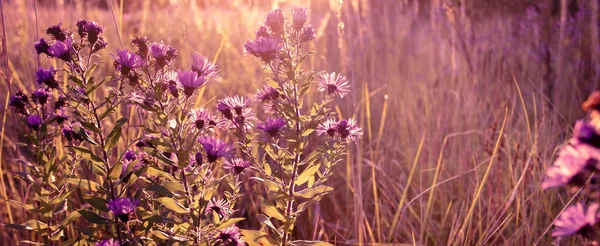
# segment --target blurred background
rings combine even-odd
[[[109,47],[102,53],[105,64],[96,70],[104,75],[113,71],[110,54],[120,47],[132,49],[131,39],[137,36],[148,36],[151,41],[162,41],[178,49],[177,67],[190,67],[192,51],[214,58],[222,69],[222,82],[209,86],[203,97],[209,100],[216,96],[252,93],[261,86],[266,75],[256,59],[243,53],[243,42],[253,38],[269,9],[280,7],[289,15],[291,5],[304,5],[310,9],[310,22],[318,34],[309,47],[318,53],[306,62],[306,67],[317,71],[340,72],[350,79],[353,92],[349,97],[337,101],[337,110],[344,118],[355,117],[365,131],[363,140],[349,151],[346,161],[336,166],[336,174],[329,182],[336,190],[303,215],[295,231],[295,238],[322,240],[341,245],[409,243],[422,245],[459,244],[549,245],[552,221],[573,195],[559,190],[542,191],[540,185],[545,169],[550,165],[558,145],[564,143],[575,120],[584,115],[579,105],[598,86],[599,66],[599,3],[595,0],[296,0],[165,0],[149,1],[117,0],[2,0],[4,42],[0,62],[1,147],[0,223],[23,223],[26,217],[24,210],[7,202],[26,198],[27,187],[11,174],[20,170],[14,159],[28,157],[16,149],[25,125],[16,118],[6,104],[10,93],[33,87],[38,61],[42,66],[57,65],[44,56],[37,57],[32,43],[44,36],[48,26],[60,23],[71,30],[79,18],[95,21],[104,27]],[[258,208],[246,202],[240,210],[249,218],[240,227],[258,229],[261,225],[254,219]],[[30,234],[0,230],[4,242],[32,238]],[[579,243],[576,238],[568,243]]]

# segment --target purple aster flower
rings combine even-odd
[[[68,32],[63,29],[62,30],[61,23],[57,24],[59,25],[55,25],[50,27],[46,30],[47,34],[51,35],[53,37],[57,40],[59,41],[63,41],[67,40]]]
[[[300,36],[300,42],[302,42],[303,43],[314,39],[316,35],[315,33],[315,29],[309,25],[308,25],[302,29],[302,32]]]
[[[36,103],[38,103],[42,105],[46,104],[47,100],[49,96],[47,89],[41,88],[39,88],[32,93],[32,100]]]
[[[179,71],[178,74],[178,80],[184,90],[184,94],[189,97],[192,96],[195,90],[205,85],[207,82],[206,78],[203,76],[198,76],[197,72],[189,71]]]
[[[199,139],[198,138],[199,143],[203,146],[203,148],[205,151],[207,158],[210,163],[212,163],[221,158],[229,155],[230,150],[231,151],[232,147],[228,144],[218,139],[210,137],[203,137]]]
[[[163,42],[159,43],[153,42],[155,43],[150,44],[150,54],[154,57],[156,61],[156,65],[161,68],[171,63],[172,60],[176,58],[176,49],[173,48],[164,44]]]
[[[127,50],[122,49],[118,49],[113,57],[115,59],[115,63],[114,64],[116,69],[120,71],[122,75],[128,75],[131,70],[142,66],[145,65],[145,61],[138,55]]]
[[[245,242],[241,239],[241,234],[238,227],[234,225],[222,230],[218,230],[218,235],[216,239],[224,245],[244,246]]]
[[[80,124],[77,122],[72,124],[68,122],[64,124],[61,130],[62,133],[65,138],[69,141],[77,140],[79,141],[83,141],[84,139],[80,136],[77,133],[73,127],[75,126],[80,127]]]
[[[265,25],[269,27],[273,33],[279,34],[283,34],[284,28],[284,18],[283,13],[281,9],[275,9],[273,10],[272,10],[266,15],[265,20]]]
[[[84,31],[87,33],[87,37],[90,44],[94,44],[98,40],[99,36],[103,31],[103,28],[98,25],[94,22],[89,22],[88,20],[83,26]]]
[[[147,57],[149,51],[148,44],[148,37],[137,37],[132,40],[132,44],[137,47],[137,54],[143,57]]]
[[[114,239],[107,239],[96,243],[95,246],[120,246],[120,244],[118,240]]]
[[[136,152],[132,150],[128,150],[124,155],[124,159],[130,161],[135,161],[137,158]]]
[[[177,72],[173,71],[167,71],[163,76],[163,83],[162,83],[164,91],[168,91],[174,98],[179,98],[180,94],[179,93],[180,88],[181,90],[181,86],[177,81]]]
[[[269,37],[271,36],[268,31],[267,27],[263,25],[264,26],[259,27],[259,28],[256,33],[256,37],[257,39],[261,37]]]
[[[278,136],[278,133],[281,128],[286,124],[283,118],[277,118],[273,119],[269,118],[266,121],[266,122],[258,124],[257,128],[262,130],[267,133],[272,137],[274,138]]]
[[[56,109],[53,115],[56,121],[60,124],[65,121],[68,120],[68,116],[66,110],[64,109],[58,109],[57,111]]]
[[[242,110],[250,105],[252,101],[249,97],[243,96],[242,97],[235,95],[237,96],[223,98],[218,100],[218,105],[223,105],[219,107],[223,109],[227,108],[233,110],[238,115],[242,114]]]
[[[192,109],[190,113],[189,114],[189,121],[199,130],[203,129],[205,127],[212,126],[216,126],[217,124],[216,118],[207,110],[203,108],[198,108],[200,109]]]
[[[596,168],[589,166],[597,164],[600,159],[600,150],[585,144],[576,144],[572,145],[567,145],[562,147],[553,165],[546,170],[546,176],[542,184],[543,189],[570,184],[576,186],[580,186],[585,183],[585,179],[583,176],[583,171],[587,168]]]
[[[267,63],[277,58],[279,53],[281,42],[280,44],[280,40],[274,37],[260,37],[255,40],[246,42],[244,45],[245,52],[253,55],[258,58]]]
[[[129,219],[129,215],[133,212],[134,212],[136,207],[138,206],[139,202],[138,200],[127,198],[121,197],[113,200],[109,203],[108,207],[111,212],[123,222],[127,222]]]
[[[307,20],[307,10],[305,7],[299,6],[293,6],[292,9],[292,26],[294,30],[299,31],[303,28],[304,25]]]
[[[319,136],[322,135],[326,134],[330,136],[331,137],[335,137],[337,133],[338,126],[336,121],[333,119],[328,119],[322,123],[317,127],[316,131]]]
[[[87,20],[81,19],[83,20],[78,20],[76,23],[76,25],[78,29],[78,34],[81,36],[79,37],[84,37],[86,35],[85,30],[85,25],[87,24]]]
[[[340,95],[341,98],[350,93],[350,86],[346,77],[339,75],[334,72],[329,74],[323,74],[318,81],[318,91],[325,92],[329,95]]]
[[[225,169],[230,171],[237,175],[241,174],[246,168],[250,167],[251,163],[248,161],[244,160],[240,158],[235,158],[228,161],[226,161],[224,165],[224,167]]]
[[[356,122],[353,118],[348,120],[340,120],[337,124],[337,131],[339,135],[342,139],[348,139],[355,142],[361,138],[363,134],[363,130],[357,126]]]
[[[206,207],[205,213],[207,216],[212,215],[214,211],[219,217],[219,218],[223,218],[230,214],[229,207],[229,203],[224,199],[217,200],[213,199],[208,202],[208,203]]]
[[[28,96],[21,91],[19,91],[14,95],[10,98],[9,105],[13,108],[14,112],[18,113],[19,114],[26,115],[27,113],[26,105],[28,104]]]
[[[65,41],[57,41],[49,48],[48,53],[49,51],[50,56],[61,59],[62,60],[66,62],[70,62],[72,58],[71,55],[72,44],[72,40],[70,38]]]
[[[39,85],[46,84],[48,87],[53,88],[58,88],[58,82],[55,77],[56,72],[57,71],[51,68],[46,69],[40,66],[36,72],[36,81]]]
[[[587,209],[584,204],[580,202],[576,205],[572,205],[565,209],[554,223],[555,227],[552,233],[552,236],[562,238],[577,234],[581,234],[584,236],[589,236],[594,235],[595,231],[594,227],[598,222],[597,210],[600,206],[598,203],[592,203]]]
[[[36,49],[37,54],[45,54],[49,56],[51,56],[49,52],[50,45],[47,42],[44,38],[39,39],[41,40],[35,42],[34,45],[35,51]]]
[[[264,85],[263,88],[259,89],[255,95],[255,99],[258,101],[264,102],[278,99],[280,97],[280,93],[274,88],[268,85]]]
[[[218,128],[232,129],[236,129],[240,127],[245,130],[249,130],[253,128],[254,124],[252,122],[256,120],[256,113],[250,108],[246,108],[242,109],[241,114],[232,115],[232,117],[223,119],[219,122],[216,124],[220,127]]]
[[[588,144],[597,148],[600,148],[600,136],[597,131],[595,127],[589,122],[583,119],[577,121],[574,128],[573,141],[575,143],[579,143],[579,142],[583,143]]]
[[[200,76],[204,76],[210,78],[218,78],[220,75],[220,70],[219,66],[215,64],[210,62],[207,57],[194,53],[193,56],[193,64],[191,70],[195,72]]]
[[[40,116],[36,115],[31,115],[27,117],[27,123],[30,128],[37,131],[42,123],[42,119]]]

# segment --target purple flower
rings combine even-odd
[[[269,118],[266,121],[266,122],[258,124],[257,128],[262,130],[267,133],[272,137],[274,138],[278,136],[278,133],[281,128],[286,124],[283,118],[277,118],[273,119]]]
[[[253,41],[249,41],[244,44],[245,52],[251,54],[267,63],[277,58],[280,48],[280,40],[274,37],[260,37]]]
[[[87,34],[88,41],[92,44],[96,43],[97,39],[98,41],[99,35],[103,32],[103,28],[98,25],[94,22],[87,22],[83,27],[84,30]]]
[[[40,66],[36,72],[36,81],[39,85],[46,84],[48,87],[53,88],[58,88],[58,82],[55,77],[56,71],[51,68],[46,69]]]
[[[582,202],[575,205],[572,205],[565,209],[554,223],[555,227],[552,233],[552,237],[559,237],[560,239],[576,234],[581,234],[584,236],[590,236],[594,234],[595,229],[593,228],[598,222],[597,211],[600,205],[597,203],[592,203],[587,209]]]
[[[202,154],[201,152],[197,152],[194,156],[195,157],[194,160],[196,165],[202,165],[203,163],[203,159]]]
[[[19,114],[26,115],[27,113],[26,105],[28,104],[28,96],[21,91],[19,91],[14,95],[10,98],[9,105],[13,108],[14,112],[18,113]]]
[[[128,150],[124,155],[124,159],[128,161],[135,161],[137,157],[136,152],[132,150]]]
[[[318,91],[325,92],[329,95],[334,95],[332,96],[340,95],[341,98],[350,93],[350,86],[346,77],[339,75],[334,72],[329,74],[323,74],[317,82],[318,84]]]
[[[573,145],[567,145],[562,147],[553,165],[546,170],[546,176],[542,184],[542,188],[545,189],[558,186],[567,185],[581,186],[586,182],[582,172],[587,168],[596,168],[589,166],[596,163],[600,160],[600,150],[585,144],[575,144]]]
[[[195,90],[205,85],[207,82],[206,78],[203,76],[198,76],[197,72],[189,71],[179,71],[178,74],[178,80],[184,90],[184,94],[189,97],[193,94]]]
[[[255,95],[255,99],[258,101],[264,102],[278,99],[280,97],[280,93],[274,88],[268,85],[264,85],[263,88],[259,89]]]
[[[176,58],[177,54],[176,53],[176,49],[166,45],[163,43],[155,43],[157,42],[150,44],[150,52],[152,56],[156,59],[156,62],[157,66],[161,68],[171,63],[172,60]]]
[[[108,42],[105,41],[103,37],[98,37],[98,39],[93,46],[93,50],[92,51],[93,53],[103,49],[107,47],[108,43]]]
[[[66,62],[70,62],[72,58],[71,55],[72,44],[72,40],[70,38],[65,41],[57,41],[50,47],[48,51],[50,55],[50,56],[61,59],[62,60]]]
[[[225,109],[234,110],[235,114],[241,115],[243,109],[248,107],[252,101],[249,97],[243,96],[241,97],[236,95],[236,96],[219,99],[217,107],[218,107],[219,111],[221,111],[221,109]]]
[[[47,89],[41,88],[39,88],[32,93],[32,100],[36,103],[38,103],[42,105],[46,104],[47,100],[49,96]]]
[[[107,239],[96,243],[95,246],[120,246],[120,244],[118,240],[114,239]]]
[[[40,116],[36,115],[31,115],[27,117],[27,123],[30,128],[37,131],[42,123],[42,119]]]
[[[229,155],[230,150],[231,151],[232,147],[219,139],[214,138],[210,137],[203,137],[197,140],[199,141],[199,142],[203,147],[207,156],[208,162],[212,163],[221,158]]]
[[[265,19],[265,25],[269,27],[273,33],[279,34],[283,34],[284,28],[284,18],[283,13],[281,9],[273,9],[275,10],[272,10],[266,15]]]
[[[232,117],[223,119],[219,122],[216,124],[220,127],[218,128],[231,129],[236,129],[240,127],[245,130],[249,130],[253,128],[254,124],[253,123],[256,119],[256,113],[250,108],[246,108],[242,109],[241,114],[232,115]]]
[[[210,62],[207,57],[201,56],[198,54],[194,53],[193,56],[193,64],[191,70],[195,72],[200,76],[204,76],[210,78],[218,78],[220,75],[220,70],[219,66],[215,64]]]
[[[222,230],[218,230],[218,235],[216,239],[224,245],[244,246],[245,242],[241,239],[241,235],[238,227],[234,225]]]
[[[595,127],[589,122],[585,120],[581,119],[576,122],[574,129],[573,139],[575,143],[581,142],[582,143],[588,144],[597,148],[600,148],[600,136],[597,131]]]
[[[62,28],[60,23],[57,25],[55,25],[50,27],[46,30],[47,34],[51,35],[53,37],[57,40],[59,41],[63,41],[67,40],[68,33],[63,29]]]
[[[83,141],[84,139],[80,136],[77,133],[74,129],[73,126],[79,126],[80,128],[80,124],[77,122],[72,124],[68,122],[64,124],[61,130],[62,133],[65,138],[69,141],[76,140]]]
[[[317,127],[316,131],[319,136],[322,135],[326,134],[330,136],[331,137],[335,137],[337,133],[338,126],[336,121],[333,119],[328,119]]]
[[[200,109],[192,109],[190,113],[189,114],[189,119],[192,124],[194,124],[197,129],[200,130],[208,126],[216,126],[217,122],[214,116],[207,110],[203,108],[198,108]]]
[[[122,221],[126,223],[129,219],[129,216],[135,209],[138,205],[140,201],[128,198],[121,197],[113,200],[109,203],[108,207],[111,212]]]
[[[212,215],[213,211],[214,212],[221,218],[223,218],[230,214],[229,207],[229,203],[224,199],[217,200],[213,199],[208,202],[208,203],[206,207],[205,213],[207,216]]]
[[[361,138],[363,133],[363,130],[357,126],[356,122],[353,118],[348,120],[340,120],[337,124],[337,131],[339,135],[342,139],[348,139],[355,142]]]
[[[37,54],[41,54],[43,53],[49,56],[51,56],[49,52],[50,45],[48,44],[44,38],[39,39],[41,40],[35,42],[34,45],[35,51],[36,49]]]
[[[148,40],[150,40],[146,37],[137,37],[132,40],[132,44],[138,48],[137,54],[143,57],[147,57],[149,49],[148,46]]]
[[[305,7],[299,6],[293,6],[292,9],[292,26],[294,30],[299,31],[303,28],[304,25],[307,20],[307,10]]]
[[[68,116],[65,109],[57,109],[54,113],[53,115],[56,121],[60,124],[65,121],[68,120]]]
[[[261,37],[269,37],[271,36],[268,31],[267,27],[263,25],[264,26],[259,27],[259,28],[256,33],[256,37],[257,39]]]
[[[244,160],[240,158],[235,158],[233,159],[225,162],[224,167],[225,169],[230,171],[237,175],[241,174],[246,168],[250,167],[251,163],[248,161]]]
[[[315,33],[315,29],[309,25],[308,25],[302,29],[302,32],[300,36],[300,42],[302,42],[303,43],[314,39],[316,35]]]
[[[128,75],[131,70],[142,66],[145,65],[145,61],[138,55],[127,50],[122,49],[118,49],[117,51],[116,49],[116,54],[114,55],[113,56],[115,60],[115,68],[120,71],[122,75]]]

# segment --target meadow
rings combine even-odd
[[[583,196],[558,189],[542,190],[541,185],[546,169],[554,162],[559,146],[567,142],[576,119],[585,115],[580,105],[597,86],[599,71],[598,5],[597,1],[541,1],[536,6],[514,1],[323,0],[271,1],[232,0],[178,1],[18,1],[2,1],[3,37],[0,84],[0,177],[0,225],[24,223],[32,215],[15,201],[26,203],[32,199],[27,184],[14,174],[25,170],[15,159],[32,159],[31,149],[22,144],[27,126],[7,105],[11,94],[33,87],[37,66],[57,66],[57,61],[37,54],[32,44],[45,35],[46,27],[60,23],[74,30],[78,19],[93,20],[105,28],[103,35],[110,45],[100,53],[102,60],[95,73],[112,73],[115,69],[111,55],[120,48],[134,49],[131,40],[140,35],[178,48],[177,66],[188,67],[193,63],[191,53],[196,52],[216,62],[221,69],[221,77],[197,97],[196,106],[214,103],[222,93],[247,95],[255,92],[268,75],[256,58],[244,53],[243,43],[254,37],[269,10],[279,7],[288,13],[291,5],[303,5],[309,9],[308,21],[315,29],[315,38],[307,47],[317,53],[307,58],[304,67],[317,71],[336,71],[347,77],[352,89],[349,95],[336,101],[335,111],[341,119],[354,118],[364,131],[362,139],[347,149],[343,161],[334,167],[334,174],[326,183],[335,189],[299,216],[292,238],[323,241],[339,245],[551,245],[553,222],[564,208],[581,200]],[[242,229],[261,229],[261,223],[255,218],[260,212],[259,201],[246,196],[237,208],[238,216],[247,218],[237,224]],[[40,237],[33,233],[1,228],[2,242],[34,241]],[[122,134],[130,140],[144,135],[141,130],[129,126]],[[585,239],[575,237],[562,241],[566,245],[581,245]],[[242,189],[251,190],[250,175],[245,175]],[[306,100],[314,103],[316,95],[308,94]],[[66,233],[73,236],[77,231],[71,227]],[[121,109],[118,116],[127,115],[127,109]],[[133,124],[143,122],[142,118],[133,118]],[[115,146],[122,151],[128,146]]]

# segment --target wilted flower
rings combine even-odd
[[[113,200],[109,203],[108,207],[111,212],[122,221],[126,223],[129,219],[129,216],[135,209],[139,203],[139,201],[133,199],[122,197]]]
[[[224,199],[217,200],[215,199],[211,199],[207,204],[206,208],[205,213],[207,216],[212,215],[213,212],[217,213],[217,214],[220,218],[224,218],[225,217],[230,213],[229,208],[229,203]]]
[[[274,37],[260,37],[253,41],[249,41],[244,44],[244,48],[247,53],[251,54],[267,63],[277,58],[280,48],[280,40]]]
[[[207,57],[201,56],[198,54],[194,53],[193,56],[193,64],[191,70],[195,72],[200,76],[204,76],[210,78],[218,78],[220,75],[220,68],[215,64],[210,62]]]
[[[212,163],[221,158],[229,155],[230,150],[231,151],[232,147],[228,144],[218,139],[211,137],[203,137],[198,139],[199,142],[203,147],[207,156],[208,161]]]
[[[50,56],[61,59],[62,60],[66,62],[68,62],[72,60],[71,53],[72,45],[72,41],[70,38],[65,41],[57,41],[50,47],[48,51],[50,55]]]
[[[299,31],[303,28],[304,25],[307,20],[307,11],[305,7],[299,6],[293,6],[292,9],[292,22],[293,22],[292,26],[294,30]]]
[[[263,102],[267,101],[274,100],[278,99],[280,97],[280,93],[274,88],[268,85],[264,85],[263,88],[259,89],[255,95],[256,100],[259,101]]]
[[[281,9],[273,9],[275,10],[272,10],[266,15],[265,19],[265,25],[269,27],[273,33],[279,34],[283,34],[284,28],[284,18],[283,13]]]
[[[21,91],[19,91],[14,95],[10,98],[9,105],[13,108],[14,112],[25,115],[27,114],[26,106],[28,103],[28,96]]]
[[[356,141],[362,137],[363,131],[362,129],[358,127],[355,120],[354,119],[351,119],[347,120],[340,120],[337,124],[337,131],[339,135],[342,139],[346,139],[346,138],[352,141]]]
[[[93,48],[92,52],[96,52],[105,48],[108,44],[103,37],[98,37],[98,39],[93,46]]]
[[[66,110],[64,109],[56,109],[53,115],[57,123],[61,124],[63,122],[67,120],[68,120],[68,116]]]
[[[46,69],[40,66],[36,72],[36,81],[39,85],[44,84],[51,88],[58,88],[58,82],[55,77],[56,71],[51,68]]]
[[[120,244],[118,240],[114,239],[107,239],[96,243],[95,246],[120,246]]]
[[[138,48],[138,50],[137,54],[143,57],[147,57],[149,49],[148,48],[148,40],[150,40],[146,37],[137,37],[132,40],[132,44]]]
[[[216,126],[217,122],[214,116],[207,110],[203,108],[200,108],[196,109],[192,109],[189,114],[189,120],[194,124],[196,128],[200,130],[204,128],[206,126]]]
[[[205,85],[207,82],[206,78],[203,76],[198,76],[197,72],[189,71],[179,71],[178,74],[178,80],[184,90],[184,94],[189,97],[192,96],[195,90]]]
[[[136,152],[132,150],[127,150],[129,151],[126,151],[124,155],[124,159],[130,161],[135,161],[137,158]]]
[[[329,95],[340,95],[341,98],[350,93],[350,86],[346,77],[339,75],[334,72],[329,74],[323,74],[317,82],[318,84],[318,91],[325,92]]]
[[[315,33],[315,29],[309,25],[308,25],[302,29],[302,32],[300,36],[300,42],[302,42],[303,43],[314,39],[316,35]]]
[[[32,100],[36,103],[38,103],[42,105],[46,104],[47,100],[49,96],[47,89],[41,88],[39,88],[32,93]]]
[[[42,119],[40,116],[36,115],[31,115],[27,117],[27,123],[30,128],[37,131],[42,123]]]
[[[587,100],[582,104],[582,109],[587,112],[591,110],[593,110],[600,111],[600,89],[599,91],[595,91],[591,93]]]
[[[246,168],[250,167],[251,163],[248,161],[244,160],[240,158],[234,158],[229,161],[226,161],[224,165],[224,168],[227,170],[231,171],[236,174],[238,175],[242,173]]]
[[[35,42],[34,45],[35,51],[36,49],[37,54],[45,54],[49,56],[51,56],[51,54],[49,52],[50,45],[48,44],[44,38],[39,39],[41,40]]]
[[[57,25],[55,25],[50,27],[46,30],[47,34],[51,35],[53,37],[57,40],[59,41],[63,41],[67,40],[68,32],[63,29],[62,28],[60,23]]]
[[[60,109],[67,104],[66,103],[67,98],[61,96],[61,97],[58,98],[55,103],[54,108],[55,109]]]
[[[337,122],[333,119],[328,119],[319,125],[316,130],[318,136],[322,135],[327,134],[331,137],[335,137],[337,132],[338,127]]]
[[[597,131],[595,127],[589,122],[583,119],[576,121],[574,129],[573,140],[574,138],[575,143],[579,142],[583,143],[588,144],[597,148],[600,148],[600,136]]]
[[[73,126],[80,126],[79,123],[76,123],[72,124],[68,122],[64,124],[61,130],[62,133],[65,138],[69,141],[76,140],[83,141],[84,139],[80,136],[77,133],[74,129]]]
[[[594,234],[594,226],[598,223],[597,211],[600,205],[600,204],[596,203],[592,203],[589,207],[586,208],[583,203],[578,203],[578,204],[570,206],[563,211],[560,215],[558,219],[554,222],[555,228],[551,235],[554,237],[558,237],[562,238],[576,234],[581,234],[585,236],[589,236]]]
[[[115,60],[115,68],[119,71],[124,75],[128,75],[131,70],[142,66],[145,65],[145,61],[138,55],[127,50],[122,49],[118,49],[113,57]]]
[[[583,185],[585,181],[581,172],[586,168],[590,167],[590,165],[596,165],[600,159],[600,150],[585,144],[576,144],[572,145],[567,145],[562,147],[553,165],[546,170],[546,176],[542,184],[543,189],[570,184],[577,186]]]
[[[96,43],[96,42],[98,39],[99,33],[100,35],[103,31],[103,28],[98,25],[94,22],[87,22],[84,26],[84,30],[87,34],[88,38],[88,41],[92,44]]]
[[[263,123],[259,123],[257,127],[257,128],[262,130],[267,133],[272,137],[277,137],[278,135],[279,130],[286,124],[283,118],[277,118],[273,119],[269,118]]]
[[[171,61],[176,58],[177,54],[176,53],[176,49],[166,45],[163,43],[155,43],[157,42],[150,44],[150,52],[152,56],[156,59],[156,62],[157,66],[161,68],[168,64],[170,64]]]
[[[219,233],[216,239],[222,243],[222,244],[227,245],[244,246],[245,242],[241,239],[241,235],[238,227],[234,225],[222,230],[219,230]]]

